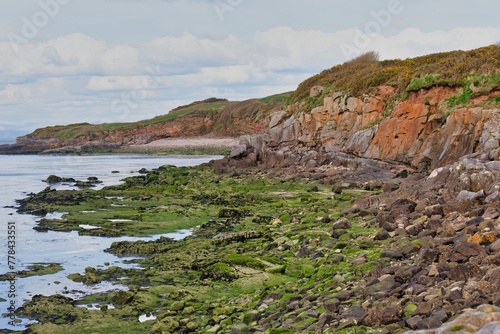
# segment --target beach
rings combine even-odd
[[[236,138],[218,138],[196,137],[192,137],[188,138],[169,138],[157,140],[149,143],[148,144],[134,145],[127,146],[124,150],[139,151],[146,152],[166,150],[188,149],[192,148],[215,149],[222,149],[226,148],[229,149],[238,144],[240,139]]]

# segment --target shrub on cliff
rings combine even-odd
[[[375,52],[367,53],[345,63],[323,71],[301,83],[290,98],[292,102],[300,101],[308,97],[311,88],[316,85],[328,86],[337,91],[348,91],[354,95],[360,95],[379,85],[389,85],[397,87],[399,93],[404,92],[410,84],[410,90],[418,88],[419,80],[423,88],[433,84],[455,86],[462,86],[469,74],[484,75],[492,75],[500,72],[500,46],[496,44],[469,51],[456,51],[432,54],[403,60],[399,59],[378,61]],[[431,77],[436,80],[429,81]]]

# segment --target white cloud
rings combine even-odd
[[[4,122],[16,122],[31,119],[43,125],[85,121],[129,121],[143,119],[165,113],[177,105],[213,96],[235,99],[264,96],[294,89],[303,80],[321,70],[348,60],[341,48],[342,43],[352,45],[360,52],[374,50],[380,52],[382,58],[405,58],[434,52],[474,48],[494,43],[500,39],[500,28],[457,27],[451,30],[425,32],[416,28],[407,28],[390,36],[384,35],[384,31],[377,35],[370,35],[368,43],[360,47],[356,43],[357,30],[349,29],[332,32],[311,29],[299,30],[283,26],[255,33],[250,39],[230,34],[222,37],[199,36],[187,32],[179,35],[158,37],[143,43],[115,44],[80,33],[74,33],[41,42],[19,46],[19,53],[14,53],[9,43],[0,43],[0,114]],[[113,108],[113,103],[126,101],[131,96],[135,99],[128,106],[125,112]]]
[[[27,88],[22,86],[12,85],[7,85],[6,88],[0,91],[0,104],[11,104],[22,103],[31,98],[31,90]]]
[[[481,28],[475,27],[471,28],[463,27],[458,27],[449,31],[440,31],[424,32],[418,29],[414,28],[405,29],[395,36],[389,37],[380,36],[372,41],[373,48],[379,51],[382,57],[386,59],[412,57],[431,53],[448,51],[460,49],[467,50],[477,48],[495,43],[500,37],[500,28]]]

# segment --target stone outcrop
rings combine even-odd
[[[247,145],[248,152],[256,154],[256,162],[272,166],[284,166],[299,162],[303,163],[305,158],[314,153],[327,158],[331,153],[342,152],[365,158],[404,163],[421,170],[427,170],[453,163],[463,156],[479,152],[490,159],[498,159],[500,152],[500,109],[484,107],[464,107],[456,108],[448,107],[445,100],[456,94],[456,89],[448,87],[436,87],[411,93],[403,101],[396,103],[395,88],[383,86],[374,94],[357,97],[341,92],[336,92],[325,97],[322,105],[309,111],[297,113],[298,104],[289,106],[287,111],[279,111],[269,117],[267,130],[261,135],[242,138],[241,145]],[[246,156],[240,152],[238,156]]]
[[[38,129],[29,135],[17,138],[16,144],[0,146],[0,152],[7,153],[36,153],[44,151],[76,151],[88,148],[116,148],[125,146],[146,144],[153,141],[166,138],[178,138],[207,136],[216,137],[237,137],[248,134],[255,134],[263,132],[266,124],[264,115],[276,110],[281,104],[274,102],[265,103],[255,99],[239,102],[231,102],[224,100],[225,104],[217,108],[209,104],[211,100],[198,102],[171,110],[178,114],[170,118],[163,116],[140,122],[107,126],[94,125],[86,123],[63,126],[56,126]]]

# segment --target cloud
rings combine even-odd
[[[14,104],[26,102],[30,98],[32,94],[30,89],[26,87],[16,85],[12,85],[8,84],[3,90],[0,90],[0,104],[5,104],[9,105]]]
[[[348,60],[341,46],[350,45],[360,53],[372,50],[378,51],[383,58],[405,58],[429,53],[461,49],[471,49],[500,41],[500,28],[463,27],[439,31],[425,31],[415,28],[408,28],[391,35],[384,33],[370,35],[367,42],[360,46],[356,39],[362,31],[352,29],[330,32],[309,29],[299,30],[283,26],[255,33],[251,38],[243,38],[230,34],[214,37],[184,33],[174,36],[162,36],[143,43],[111,43],[80,33],[74,33],[37,43],[20,45],[18,54],[14,53],[9,43],[0,43],[0,113],[4,122],[20,122],[20,114],[24,121],[31,119],[44,125],[74,122],[133,121],[166,113],[177,104],[185,104],[194,100],[215,96],[236,99],[264,96],[294,89],[302,80],[325,69]],[[116,112],[116,101],[128,106],[126,112]]]

